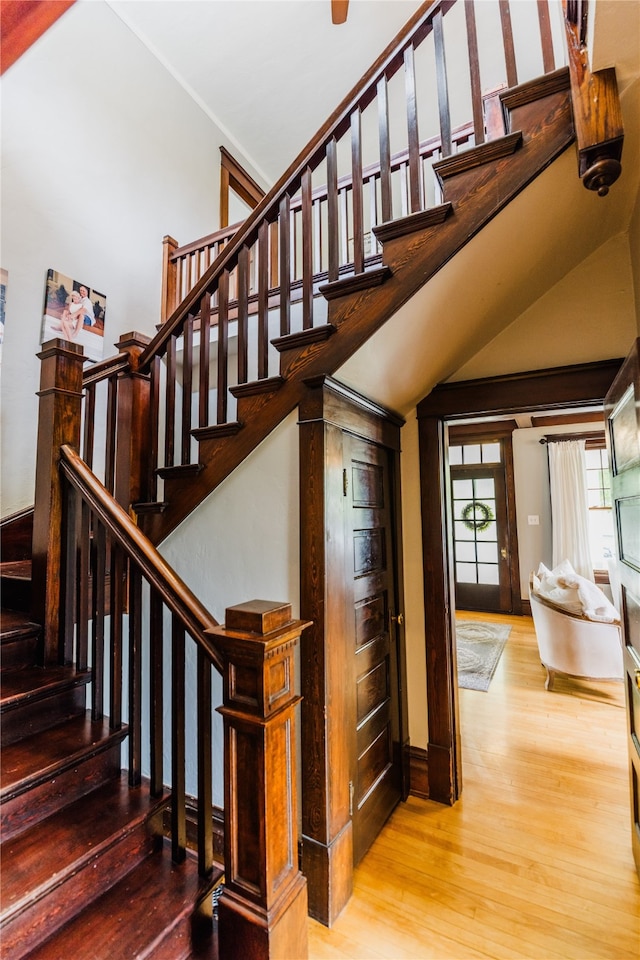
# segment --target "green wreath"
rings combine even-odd
[[[483,531],[487,529],[494,518],[490,507],[485,503],[478,501],[472,501],[463,508],[462,515],[462,520],[466,528],[470,530]],[[478,512],[482,515],[478,518]]]

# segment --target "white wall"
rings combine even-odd
[[[184,243],[218,228],[219,146],[225,139],[204,113],[102,0],[76,4],[2,76],[2,267],[8,271],[7,308],[2,360],[2,516],[33,502],[39,361],[34,357],[39,348],[46,272],[49,267],[92,286],[107,295],[105,357],[115,352],[113,346],[121,334],[134,329],[152,335],[159,318],[162,237],[168,233]]]
[[[254,599],[291,602],[294,618],[299,615],[300,558],[299,553],[299,479],[297,411],[294,411],[163,543],[160,549],[163,555],[201,601],[220,622],[224,622],[226,607]],[[187,756],[187,793],[197,794],[195,753]],[[216,714],[214,733],[214,762],[217,768],[222,758],[222,724]],[[187,704],[195,706],[195,675],[191,672],[187,692]],[[214,775],[215,803],[222,804],[222,778]],[[220,679],[216,674],[214,688],[214,704],[222,703]],[[188,726],[194,733],[186,742],[195,744],[195,724],[194,711],[189,711]],[[187,670],[193,669],[193,657],[189,656]]]
[[[521,598],[528,598],[529,573],[538,569],[539,562],[543,562],[548,567],[552,567],[552,532],[547,447],[539,441],[544,435],[576,433],[577,434],[604,428],[602,419],[594,418],[593,423],[584,423],[573,427],[567,426],[519,428],[513,432],[514,477],[521,588]],[[528,516],[539,516],[539,525],[529,525]]]

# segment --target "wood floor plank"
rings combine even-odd
[[[462,619],[494,620],[510,624],[511,632],[488,692],[459,690],[464,786],[462,799],[452,808],[412,797],[398,808],[355,872],[353,897],[330,930],[310,921],[310,960],[381,960],[474,960],[489,957],[496,960],[640,960],[640,886],[631,855],[628,774],[623,684],[557,680],[554,691],[546,691],[531,618],[459,613]]]

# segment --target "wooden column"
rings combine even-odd
[[[150,375],[138,372],[138,363],[140,355],[150,341],[149,337],[136,332],[131,332],[122,336],[117,344],[118,351],[129,355],[129,370],[119,377],[117,397],[117,441],[116,445],[115,498],[124,509],[129,511],[131,504],[148,500],[149,463],[153,442],[150,432],[150,400],[151,392]]]
[[[39,396],[39,408],[32,557],[32,616],[43,628],[42,662],[46,664],[58,663],[60,656],[60,601],[61,567],[62,485],[59,467],[61,445],[68,444],[78,451],[80,443],[81,427],[82,381],[84,354],[82,346],[60,339],[46,342],[38,356],[42,363]]]
[[[220,960],[241,956],[247,960],[304,960],[307,956],[307,882],[298,869],[298,830],[296,774],[295,707],[301,698],[294,693],[294,651],[302,630],[310,624],[291,618],[291,605],[258,600],[226,609],[226,624],[208,632],[224,660],[223,714],[225,746],[225,886],[218,905]]]
[[[429,723],[428,764],[429,799],[452,805],[459,798],[462,787],[462,775],[455,650],[454,610],[451,603],[452,594],[446,507],[447,502],[445,472],[446,455],[444,422],[436,417],[423,417],[419,416],[419,429],[422,527],[424,564],[425,624],[427,667],[427,696]]]

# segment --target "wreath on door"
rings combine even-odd
[[[471,501],[462,509],[462,521],[467,529],[480,532],[486,530],[494,518],[491,508],[485,503],[478,501]]]

